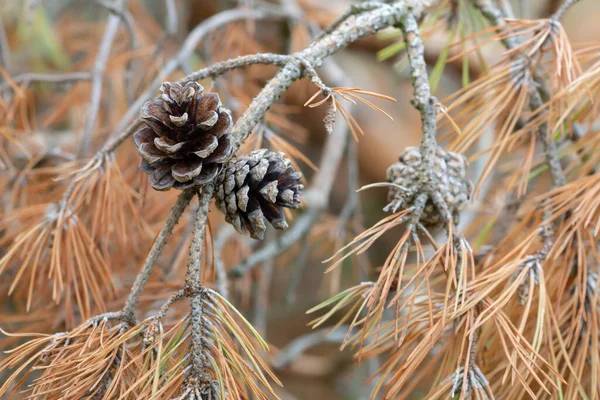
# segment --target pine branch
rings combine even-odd
[[[566,182],[566,178],[560,162],[558,151],[553,135],[548,133],[548,125],[544,122],[539,126],[538,136],[543,145],[546,159],[554,187],[563,186]],[[501,10],[491,0],[476,0],[475,5],[489,22],[493,25],[500,28],[506,24],[504,16]],[[550,90],[544,79],[535,71],[532,77],[536,87],[532,92],[530,98],[530,108],[533,112],[544,104],[544,100],[549,97]],[[501,41],[508,50],[519,46],[519,41],[516,37],[510,36]],[[558,21],[575,1],[566,0],[562,7],[556,12],[554,18]]]
[[[203,304],[203,292],[201,284],[202,252],[207,227],[210,203],[214,190],[213,186],[210,184],[203,187],[199,196],[199,204],[196,216],[186,274],[185,292],[191,293],[190,297],[191,310],[192,350],[192,375],[198,377],[204,373],[204,356],[202,352],[204,348],[203,337],[204,339]]]
[[[300,53],[274,76],[257,96],[253,100],[248,108],[236,123],[232,131],[232,135],[234,139],[234,147],[238,149],[251,133],[253,129],[264,117],[266,113],[279,97],[290,87],[293,82],[301,78],[303,74],[303,63],[307,62],[314,68],[320,67],[324,60],[352,43],[362,38],[373,34],[384,28],[397,25],[402,17],[410,11],[403,0],[389,4],[384,4],[379,8],[362,14],[353,20],[345,22],[326,36],[312,44]]]
[[[421,151],[425,162],[427,171],[433,174],[433,164],[437,145],[436,136],[436,112],[435,108],[437,100],[431,94],[427,71],[427,65],[424,58],[424,45],[420,36],[417,20],[412,14],[408,13],[401,19],[401,27],[406,45],[411,74],[412,83],[414,90],[414,95],[412,103],[421,114],[422,128]]]
[[[122,311],[122,315],[121,319],[132,326],[135,325],[135,310],[148,279],[158,258],[164,247],[168,238],[171,234],[174,227],[178,222],[185,209],[191,200],[195,193],[196,189],[192,188],[183,191],[179,196],[176,202],[169,212],[167,219],[154,241],[141,269],[135,280],[128,298]]]

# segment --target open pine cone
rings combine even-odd
[[[225,214],[226,221],[232,224],[237,231],[241,233],[248,232],[252,238],[263,239],[266,228],[265,219],[277,229],[283,230],[288,227],[284,213],[283,208],[297,208],[303,185],[299,183],[303,174],[295,171],[290,162],[283,153],[272,152],[264,149],[254,151],[248,155],[240,156],[229,162],[224,170],[217,177],[215,181],[215,196],[217,208]]]
[[[148,174],[151,185],[155,190],[183,189],[204,184],[212,180],[222,168],[224,162],[229,159],[233,151],[229,136],[232,119],[229,111],[221,106],[219,96],[215,93],[202,94],[203,87],[195,82],[189,82],[184,85],[166,82],[161,87],[161,99],[147,102],[142,108],[141,117],[146,126],[134,133],[134,140],[139,153],[142,158],[141,169]]]
[[[462,154],[444,151],[441,147],[437,147],[435,155],[434,174],[435,185],[442,195],[452,214],[455,223],[458,223],[460,211],[468,204],[473,188],[472,184],[467,175],[468,162]],[[399,162],[394,164],[387,169],[387,180],[406,189],[394,186],[390,187],[388,194],[389,203],[383,210],[395,212],[399,210],[408,208],[413,205],[419,193],[421,158],[421,150],[417,147],[408,147],[399,158]],[[445,222],[432,201],[428,200],[419,221],[426,226],[439,226]]]

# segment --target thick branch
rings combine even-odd
[[[422,127],[421,152],[428,172],[432,172],[433,168],[434,158],[437,145],[436,138],[436,99],[432,96],[427,73],[427,66],[424,57],[424,45],[420,37],[418,25],[416,18],[412,14],[408,13],[401,19],[401,26],[405,42],[407,46],[407,51],[414,91],[414,95],[412,103],[419,111],[421,115]]]
[[[204,370],[204,357],[201,350],[204,348],[203,340],[204,334],[203,329],[204,325],[203,320],[203,295],[201,283],[202,253],[208,219],[209,209],[213,191],[213,186],[209,184],[203,188],[199,196],[199,206],[197,211],[187,267],[186,278],[186,286],[185,291],[191,293],[190,306],[191,304],[191,333],[193,349],[192,356],[192,376],[199,376]]]
[[[331,33],[302,51],[275,76],[253,100],[249,107],[236,123],[232,132],[236,149],[244,142],[258,122],[262,120],[269,109],[290,86],[295,81],[301,77],[303,72],[302,64],[304,59],[315,68],[320,67],[325,59],[354,42],[387,27],[398,25],[401,19],[408,11],[404,2],[396,2],[365,13],[350,21],[346,21]]]
[[[579,2],[581,0],[565,0],[558,10],[552,15],[551,19],[556,21],[560,21],[564,16],[569,9],[575,4]]]
[[[180,194],[175,204],[171,209],[165,223],[156,237],[140,271],[135,280],[128,298],[122,311],[122,320],[131,325],[135,324],[135,310],[148,279],[158,258],[162,251],[174,227],[178,222],[184,210],[191,200],[195,193],[195,189],[191,188],[184,191]]]

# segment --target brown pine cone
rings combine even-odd
[[[160,99],[147,102],[142,108],[141,117],[146,126],[134,133],[134,140],[139,153],[143,159],[140,168],[149,175],[151,185],[155,190],[184,189],[195,186],[200,186],[212,180],[222,168],[224,162],[229,159],[233,151],[229,135],[232,119],[229,111],[221,106],[219,96],[215,93],[202,94],[203,87],[196,82],[189,82],[184,85],[166,82],[161,87],[162,95]]]
[[[435,152],[434,173],[435,185],[439,189],[451,212],[455,223],[458,223],[460,211],[468,204],[473,188],[472,184],[467,175],[468,162],[464,156],[458,153],[447,152],[439,146]],[[388,181],[404,188],[392,186],[389,190],[388,195],[389,204],[383,210],[393,212],[411,207],[419,194],[421,158],[421,153],[419,147],[408,147],[400,157],[398,162],[389,167],[387,171]],[[428,200],[419,221],[426,226],[439,226],[445,222],[431,200]]]
[[[298,208],[303,185],[299,183],[303,174],[295,171],[290,162],[283,153],[270,152],[264,148],[230,161],[222,172],[215,180],[215,196],[217,208],[225,214],[226,221],[232,224],[237,231],[241,233],[249,232],[250,236],[255,239],[263,239],[266,228],[265,219],[277,229],[283,230],[288,227],[284,213],[283,208]]]

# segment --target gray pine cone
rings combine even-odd
[[[254,151],[248,155],[240,156],[230,161],[215,180],[215,196],[217,208],[225,214],[226,221],[232,224],[237,231],[241,233],[248,232],[253,239],[263,239],[266,228],[265,219],[277,229],[283,230],[288,227],[284,213],[283,208],[298,208],[303,185],[299,183],[303,174],[294,170],[284,153],[272,152],[264,149]]]
[[[460,211],[468,204],[473,188],[471,181],[467,177],[468,162],[462,154],[449,152],[438,146],[436,153],[434,177],[436,185],[450,209],[455,223],[458,223]],[[414,204],[419,193],[419,169],[421,165],[421,153],[419,147],[408,147],[400,157],[398,162],[389,167],[387,171],[388,182],[401,186],[407,190],[395,186],[390,187],[388,194],[389,203],[383,210],[393,212],[408,208]],[[445,223],[432,201],[428,200],[419,222],[426,226],[439,226]]]

